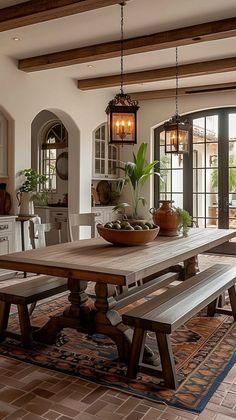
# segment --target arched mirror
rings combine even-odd
[[[63,180],[68,180],[68,152],[64,152],[59,155],[58,156],[56,160],[56,173],[59,178]]]

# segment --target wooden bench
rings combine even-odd
[[[3,341],[7,337],[18,338],[20,337],[23,345],[27,347],[32,345],[33,333],[34,328],[31,326],[29,312],[27,305],[32,303],[65,291],[68,289],[67,280],[66,278],[53,277],[49,276],[37,276],[37,277],[12,285],[0,288],[0,341]],[[21,335],[12,332],[7,329],[11,304],[15,304],[17,305],[19,320]]]
[[[188,279],[182,283],[176,286],[133,309],[122,316],[124,323],[134,328],[131,350],[128,366],[127,376],[131,378],[135,378],[139,370],[146,373],[163,378],[166,386],[175,389],[178,385],[173,355],[170,340],[170,334],[196,314],[201,310],[207,306],[207,316],[214,316],[215,312],[233,315],[235,321],[236,319],[236,294],[235,290],[236,274],[236,267],[220,264],[218,264]],[[162,370],[159,370],[153,366],[142,364],[146,331],[150,331],[155,332],[162,366]],[[217,298],[228,289],[232,311],[217,307]]]

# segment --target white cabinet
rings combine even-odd
[[[61,222],[62,229],[61,234],[61,240],[63,243],[68,241],[68,208],[59,207],[41,206],[35,206],[35,214],[36,214],[41,218],[41,222],[44,223],[50,223]],[[52,231],[48,233],[46,237],[46,241],[47,245],[53,245],[58,243],[58,237],[57,232]]]
[[[93,170],[92,179],[114,179],[118,178],[119,173],[118,169],[119,159],[119,150],[117,145],[108,144],[108,136],[107,131],[108,129],[107,124],[103,124],[97,128],[94,133],[93,144]]]
[[[7,157],[7,121],[4,116],[0,113],[0,178],[8,177]]]
[[[16,217],[14,216],[0,216],[0,255],[3,255],[14,252],[15,248],[15,221]],[[9,277],[12,277],[13,273],[12,271],[1,269],[0,272],[0,280],[2,280]]]

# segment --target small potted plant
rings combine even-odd
[[[37,191],[37,186],[43,184],[47,179],[48,178],[44,175],[39,174],[38,172],[31,168],[27,169],[25,169],[20,172],[20,175],[24,175],[25,179],[19,190],[16,195],[18,200],[18,204],[20,207],[20,215],[30,215],[34,214],[33,199],[33,192]]]
[[[161,175],[154,170],[157,163],[156,159],[148,164],[146,160],[147,143],[142,143],[139,148],[137,154],[133,153],[133,162],[128,161],[121,167],[118,168],[124,171],[124,183],[129,185],[131,194],[131,203],[118,203],[113,209],[113,211],[121,210],[125,210],[127,207],[132,209],[131,219],[139,219],[138,210],[139,203],[141,202],[144,207],[147,203],[145,199],[141,194],[141,191],[145,183],[147,182],[151,175],[156,174],[160,176]]]
[[[186,237],[188,236],[188,232],[190,228],[192,225],[192,217],[187,210],[182,209],[179,207],[175,209],[177,210],[176,211],[179,215],[180,219],[180,223],[178,227],[178,231],[183,233],[183,236]]]

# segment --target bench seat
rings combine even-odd
[[[139,369],[142,371],[163,377],[166,385],[171,388],[176,388],[178,384],[176,374],[174,360],[169,335],[205,307],[208,306],[207,316],[213,316],[217,312],[231,314],[236,321],[236,295],[235,291],[236,273],[236,267],[228,265],[218,264],[190,278],[176,286],[133,309],[122,316],[124,324],[134,327],[134,331],[127,374],[128,377],[135,378]],[[156,333],[157,342],[159,350],[162,367],[162,371],[158,371],[155,367],[147,367],[142,364],[143,353],[146,331],[152,331]],[[217,298],[228,289],[232,311],[227,310],[217,307]]]
[[[19,338],[19,335],[7,330],[8,323],[11,304],[16,304],[17,306],[20,326],[22,344],[26,347],[30,346],[32,342],[33,329],[30,322],[29,311],[27,305],[52,296],[65,291],[68,289],[67,280],[66,278],[47,276],[38,276],[34,278],[1,288],[0,291],[0,341],[3,341],[7,337]]]

